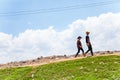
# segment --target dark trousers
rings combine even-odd
[[[80,52],[81,49],[83,55],[84,55],[84,51],[83,48],[78,48],[78,50],[75,56],[76,58],[77,56]]]
[[[92,56],[93,56],[93,51],[91,43],[88,47],[88,51],[87,49],[86,54],[90,51]]]

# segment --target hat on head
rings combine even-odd
[[[91,32],[87,31],[85,32],[88,34]]]
[[[79,39],[83,37],[79,36],[76,38]]]

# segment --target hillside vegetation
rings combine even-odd
[[[4,69],[0,69],[0,80],[120,80],[120,56],[114,55],[111,55],[107,56],[103,56],[91,57],[79,59],[66,61],[53,63],[49,64],[41,65],[42,66],[37,66],[29,67],[31,66],[25,67],[9,68]]]

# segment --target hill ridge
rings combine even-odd
[[[57,56],[53,56],[45,57],[41,57],[36,59],[24,61],[16,62],[12,62],[5,64],[0,64],[0,69],[7,68],[21,67],[32,66],[38,66],[46,64],[54,63],[59,62],[71,60],[82,59],[82,58],[86,58],[87,57],[82,57],[82,55],[80,55],[76,58],[74,58],[74,55],[67,56],[65,55],[59,56],[61,55]],[[115,55],[116,55],[120,56],[120,51],[103,51],[99,52],[100,51],[93,53],[96,55],[92,57],[100,56]],[[88,57],[90,57],[89,53],[87,56]]]

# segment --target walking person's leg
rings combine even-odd
[[[93,55],[93,50],[91,44],[90,46],[90,50],[92,57]]]
[[[94,56],[93,51],[91,48],[91,55]]]
[[[90,51],[90,47],[88,45],[88,50],[84,53],[86,54]]]
[[[80,49],[81,48],[78,48],[78,52],[76,53],[75,57],[77,57],[78,53],[79,55]]]
[[[82,54],[85,58],[85,54],[83,48],[81,48],[82,52]]]

